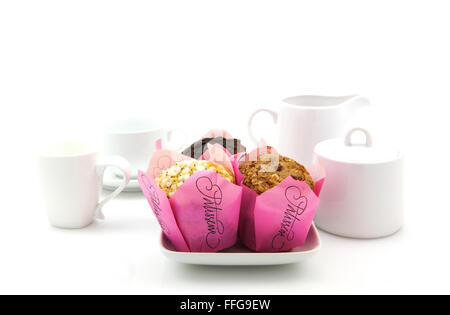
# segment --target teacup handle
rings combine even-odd
[[[128,184],[130,180],[131,174],[131,168],[129,162],[125,159],[119,156],[112,156],[108,157],[103,157],[97,165],[97,173],[103,182],[103,176],[106,168],[111,167],[119,168],[123,172],[122,182],[119,187],[106,197],[100,202],[98,204],[95,211],[95,217],[99,219],[104,219],[104,216],[102,212],[102,208],[106,203],[114,198],[121,193]]]
[[[260,141],[255,136],[253,132],[253,120],[256,115],[262,112],[266,112],[270,114],[275,124],[278,122],[278,113],[268,109],[266,109],[262,108],[264,109],[259,109],[252,113],[248,121],[248,132],[251,139],[256,145],[258,145]]]
[[[183,136],[183,140],[179,146],[175,149],[172,150],[175,151],[179,151],[183,149],[188,137],[186,133],[183,129],[179,128],[175,128],[170,130],[167,132],[167,139],[170,143],[173,137],[173,134],[177,132],[182,134]]]
[[[372,137],[368,130],[361,128],[357,127],[359,128],[354,128],[347,132],[346,136],[345,137],[344,142],[346,146],[352,146],[355,144],[353,143],[352,142],[352,137],[355,132],[362,132],[365,136],[365,146],[372,146]]]

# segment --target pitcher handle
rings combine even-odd
[[[251,139],[255,144],[256,145],[258,145],[259,141],[255,136],[253,132],[253,120],[256,115],[262,112],[266,112],[270,114],[275,124],[277,124],[278,120],[278,113],[268,109],[266,109],[262,108],[264,109],[259,109],[252,113],[248,121],[248,129],[249,135]]]

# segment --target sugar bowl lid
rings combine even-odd
[[[316,145],[314,152],[320,157],[335,161],[350,163],[359,163],[363,164],[382,163],[400,159],[402,156],[401,152],[397,149],[393,147],[381,145],[374,145],[371,134],[366,129],[360,128],[355,128],[348,131],[344,139],[340,138],[331,139],[323,141]],[[358,132],[362,132],[365,137],[365,143],[353,143],[353,135]]]

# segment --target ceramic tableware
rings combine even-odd
[[[306,95],[285,98],[278,106],[277,111],[266,109],[259,109],[252,114],[249,119],[248,125],[249,135],[256,145],[260,140],[255,135],[253,131],[253,120],[256,115],[262,112],[266,112],[270,114],[277,125],[278,133],[278,148],[281,154],[288,156],[308,166],[311,164],[314,146],[319,142],[328,139],[342,136],[351,119],[359,109],[369,104],[369,102],[366,98],[354,95],[337,97]]]
[[[82,228],[88,225],[96,218],[103,218],[102,207],[121,192],[129,182],[130,176],[130,170],[129,163],[121,157],[103,157],[99,155],[98,151],[87,143],[76,141],[69,141],[48,146],[40,155],[38,163],[43,199],[50,223],[55,227],[66,228]],[[103,174],[107,167],[113,167],[119,169],[123,174],[120,186],[101,201],[99,201]]]
[[[106,169],[105,172],[103,180],[103,189],[110,191],[113,191],[117,189],[122,184],[123,178],[116,175],[113,171],[113,169]],[[126,187],[123,190],[123,192],[141,192],[141,188],[140,188],[138,180],[133,178],[130,178],[130,180]]]
[[[175,151],[180,150],[186,141],[186,135],[183,130],[177,129],[167,130],[157,122],[147,119],[129,119],[111,122],[105,127],[104,144],[104,150],[106,155],[116,155],[121,156],[128,160],[131,165],[131,179],[137,179],[137,173],[139,169],[147,169],[150,159],[155,151],[155,146],[157,141],[161,139],[163,147],[167,147],[167,142],[172,140],[173,136],[177,131],[184,138],[182,143]],[[122,176],[120,172],[112,170],[117,177]]]
[[[315,148],[315,153],[325,170],[327,175],[321,194],[320,203],[316,213],[315,222],[319,228],[337,235],[356,238],[376,238],[391,235],[400,229],[403,224],[403,155],[398,149],[374,142],[368,130],[356,128],[349,131],[345,138],[330,139],[319,143]],[[354,138],[355,133],[362,133],[365,138],[365,142],[357,144]]]

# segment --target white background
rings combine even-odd
[[[0,5],[0,116],[1,154],[0,247],[0,293],[221,293],[225,294],[364,293],[450,293],[450,265],[449,240],[450,208],[448,203],[449,143],[450,22],[448,1],[230,1],[60,1],[2,1]],[[260,106],[274,107],[283,97],[310,93],[334,95],[355,93],[370,97],[373,106],[367,122],[380,141],[395,140],[406,154],[406,223],[404,229],[391,238],[368,241],[342,239],[321,231],[323,249],[313,259],[297,265],[249,268],[200,267],[180,265],[164,258],[157,247],[159,228],[148,206],[139,194],[125,194],[105,207],[106,221],[95,223],[86,229],[72,232],[49,227],[41,202],[35,168],[35,152],[38,144],[55,138],[84,137],[101,141],[104,122],[120,117],[143,116],[151,117],[168,127],[183,126],[194,140],[213,127],[224,127],[250,147],[246,129],[247,115]],[[262,115],[258,130],[270,141],[275,140],[269,118]]]

